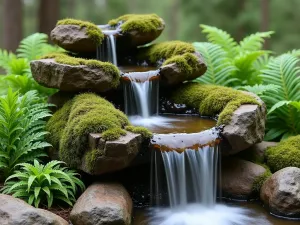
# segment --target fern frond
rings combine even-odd
[[[238,47],[238,51],[257,51],[261,50],[264,42],[266,38],[270,38],[272,34],[274,34],[273,30],[268,32],[258,32],[254,34],[252,34],[246,37],[241,41],[240,42]]]
[[[237,54],[236,48],[237,44],[235,40],[231,37],[231,35],[224,31],[215,27],[202,24],[199,26],[202,28],[202,32],[206,34],[207,34],[207,39],[212,43],[221,46],[228,55],[228,56],[233,57]]]
[[[259,84],[257,84],[253,86],[243,86],[239,89],[244,90],[245,90],[249,92],[251,92],[259,96],[261,96],[266,92],[275,92],[276,94],[277,90],[281,87],[280,86],[272,84],[265,85]]]
[[[0,48],[0,68],[2,68],[6,70],[6,73],[10,73],[8,72],[10,65],[9,67],[9,62],[14,59],[16,59],[16,55],[15,55],[12,53],[5,50],[1,50]]]
[[[207,84],[213,84],[227,86],[229,86],[234,82],[238,80],[234,78],[233,79],[232,74],[236,69],[233,65],[231,61],[227,58],[227,53],[218,45],[209,43],[201,42],[197,42],[193,43],[194,46],[197,51],[201,52],[207,64],[207,70],[205,74],[195,80],[195,81]]]

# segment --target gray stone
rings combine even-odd
[[[44,59],[40,60],[35,60],[30,63],[33,77],[40,85],[50,88],[56,88],[62,91],[71,92],[85,91],[104,92],[108,91],[114,88],[114,84],[116,79],[115,74],[109,73],[99,68],[94,68],[84,65],[76,65],[78,66],[57,63],[54,59]]]
[[[264,102],[257,96],[251,93],[245,92],[245,93],[255,97],[261,105],[252,105],[248,104],[242,105],[236,110],[233,113],[230,123],[224,127],[224,129],[222,133],[223,137],[227,140],[231,147],[232,148],[222,149],[222,153],[226,155],[231,154],[236,154],[236,153],[246,149],[253,145],[262,141],[264,137],[265,131],[266,111],[266,107]]]
[[[70,219],[73,225],[131,225],[132,201],[129,195],[126,190],[122,185],[115,183],[95,183],[88,187],[84,193],[80,197],[74,206],[71,212]]]
[[[203,58],[200,53],[197,52],[193,53],[197,56],[198,60],[198,64],[196,68],[193,68],[193,73],[188,75],[188,79],[187,79],[187,75],[186,72],[182,71],[179,66],[175,63],[165,65],[161,67],[160,68],[160,77],[162,84],[167,85],[174,85],[179,84],[187,80],[189,80],[192,80],[202,75],[206,72],[207,68]]]
[[[68,225],[69,223],[60,217],[46,210],[40,209],[35,208],[29,205],[22,200],[18,199],[8,195],[0,194],[0,224],[3,225]]]
[[[222,170],[221,174],[222,188],[222,192],[223,196],[236,199],[249,199],[253,197],[253,185],[256,179],[257,178],[267,170],[263,167],[254,163],[247,161],[235,158],[227,157],[222,160]]]
[[[264,203],[270,209],[271,213],[281,216],[294,217],[300,218],[300,168],[294,167],[289,167],[282,169],[273,174],[270,178],[266,180],[262,187],[260,194],[261,199]]]
[[[139,152],[142,144],[142,137],[140,134],[136,134],[129,132],[124,136],[122,136],[118,139],[113,141],[105,141],[101,138],[101,134],[89,134],[89,151],[86,152],[83,158],[81,168],[79,168],[89,174],[98,175],[119,170],[128,167],[133,160]]]
[[[54,43],[68,51],[77,52],[81,53],[82,52],[96,52],[96,50],[97,44],[87,35],[85,27],[81,27],[77,25],[57,25],[51,32],[51,36],[50,34],[51,39]]]

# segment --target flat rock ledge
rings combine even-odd
[[[121,184],[115,183],[94,183],[86,189],[86,190],[80,197],[77,201],[73,208],[71,212],[70,219],[73,225],[131,225],[132,207],[132,201],[129,195],[126,190]]]
[[[263,167],[254,163],[244,160],[239,159],[232,157],[225,157],[222,161],[222,174],[221,172],[222,190],[223,196],[230,198],[241,200],[248,200],[257,196],[253,196],[253,185],[256,179],[264,173],[267,170]]]
[[[255,144],[259,143],[263,140],[265,132],[266,112],[266,107],[264,102],[257,96],[248,92],[244,92],[256,98],[260,105],[252,105],[248,104],[242,105],[236,110],[234,112],[230,123],[224,127],[224,129],[222,133],[223,137],[227,140],[230,146],[222,151],[222,154],[226,155],[230,155],[235,154],[250,147]]]
[[[200,53],[196,52],[194,53],[193,53],[197,58],[198,63],[193,69],[192,73],[187,76],[186,72],[185,72],[180,68],[178,64],[174,63],[168,64],[161,67],[160,68],[160,76],[161,82],[162,84],[167,86],[176,85],[188,80],[193,80],[202,75],[206,72],[207,68],[203,58]]]
[[[3,225],[69,225],[69,223],[57,215],[46,210],[35,208],[29,205],[22,200],[13,197],[8,195],[0,194],[0,224]]]
[[[71,92],[85,91],[104,92],[108,91],[114,88],[114,83],[116,78],[114,78],[113,74],[108,73],[99,68],[92,68],[88,66],[84,65],[76,65],[76,66],[64,64],[57,63],[54,59],[42,59],[30,62],[33,78],[41,85],[50,88],[54,88],[58,89],[62,91]]]
[[[81,27],[78,25],[57,25],[51,32],[50,36],[52,41],[59,46],[64,49],[69,51],[83,53],[96,52],[97,45],[87,34],[86,29],[85,27]]]
[[[133,160],[137,155],[141,148],[143,139],[141,135],[128,132],[125,136],[121,136],[119,139],[112,141],[106,141],[101,138],[101,134],[89,134],[89,151],[87,151],[83,157],[82,161],[81,170],[89,174],[98,175],[119,170],[128,167]]]
[[[280,216],[295,218],[300,218],[300,168],[294,167],[288,167],[278,171],[265,181],[261,189],[260,197],[263,202],[269,209],[273,214]]]

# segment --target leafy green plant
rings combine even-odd
[[[262,76],[264,83],[276,86],[276,91],[270,90],[261,96],[269,110],[267,122],[267,132],[265,138],[267,140],[272,140],[278,138],[284,139],[294,135],[300,134],[300,115],[298,110],[300,106],[299,102],[300,100],[300,69],[297,65],[300,60],[291,53],[286,53],[270,60],[266,69],[262,71]]]
[[[24,96],[20,97],[17,92],[13,92],[10,87],[6,96],[0,97],[0,173],[3,174],[5,178],[12,174],[15,166],[18,164],[32,161],[46,155],[43,150],[44,147],[50,146],[50,144],[44,141],[44,137],[47,133],[45,130],[45,121],[42,120],[51,115],[48,109],[49,104],[41,103],[36,91],[27,92]]]
[[[214,84],[238,88],[243,85],[253,85],[262,83],[261,77],[259,76],[261,69],[263,69],[268,61],[268,54],[271,52],[262,50],[263,43],[265,39],[270,37],[273,32],[259,32],[248,36],[238,43],[226,32],[215,27],[204,25],[199,25],[202,29],[203,33],[207,34],[207,39],[211,42],[210,44],[198,42],[194,42],[194,47],[200,52],[202,53],[207,62],[208,69],[206,73],[195,81],[208,84]]]
[[[41,164],[36,160],[34,160],[34,164],[22,163],[17,165],[20,169],[6,179],[4,187],[2,190],[4,194],[11,194],[15,197],[21,198],[28,202],[28,204],[33,205],[37,208],[41,204],[47,203],[48,209],[52,206],[54,201],[61,201],[68,204],[72,206],[76,200],[75,196],[78,190],[78,188],[82,191],[84,191],[85,187],[82,181],[77,178],[78,174],[73,171],[68,169],[61,166],[65,162],[57,161],[51,161],[45,165]]]
[[[0,50],[0,67],[4,69],[7,75],[0,77],[0,87],[11,87],[14,91],[18,90],[21,94],[25,94],[28,91],[33,90],[37,90],[41,96],[47,96],[52,94],[56,91],[53,89],[45,88],[39,85],[32,77],[29,64],[31,60],[35,60],[48,53],[60,52],[64,51],[57,47],[51,45],[47,43],[48,37],[46,34],[40,33],[35,33],[23,39],[20,44],[17,50],[17,54],[14,54],[5,50]],[[2,88],[0,91],[0,95],[7,94],[7,88]]]

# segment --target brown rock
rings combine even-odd
[[[252,105],[248,104],[242,105],[236,110],[234,112],[230,123],[224,127],[224,129],[222,133],[223,137],[227,140],[231,147],[231,149],[227,149],[221,153],[227,154],[234,154],[241,151],[246,149],[253,145],[262,141],[264,137],[265,131],[266,111],[266,107],[263,101],[257,96],[251,93],[244,92],[255,97],[262,105]]]
[[[69,223],[60,217],[46,210],[40,209],[35,208],[29,205],[22,200],[13,197],[8,195],[0,194],[0,224],[3,225],[68,225]]]
[[[76,66],[57,63],[54,59],[44,59],[40,60],[35,60],[30,63],[33,77],[40,85],[51,88],[56,88],[62,91],[70,92],[87,91],[101,92],[105,92],[114,88],[114,84],[116,79],[114,74],[106,73],[99,68],[92,68],[85,65],[80,65]]]
[[[264,203],[270,209],[271,213],[281,216],[295,217],[300,218],[300,168],[294,167],[288,167],[274,173],[270,178],[266,180],[261,189],[260,196],[261,199]]]
[[[96,50],[97,44],[87,35],[85,27],[81,27],[77,25],[57,25],[51,32],[51,36],[50,34],[51,39],[54,43],[68,51],[84,53],[87,52],[96,52]]]
[[[89,148],[90,150],[86,152],[83,158],[81,168],[79,168],[89,174],[98,175],[119,170],[128,167],[129,165],[136,156],[141,148],[142,142],[142,135],[128,132],[125,136],[121,136],[119,139],[112,141],[105,141],[101,138],[101,134],[89,134]]]
[[[221,180],[222,182],[222,194],[226,197],[238,199],[248,199],[252,197],[253,191],[252,187],[256,178],[263,174],[267,170],[261,166],[248,161],[243,160],[235,158],[228,157],[223,159],[222,164]]]
[[[122,185],[115,183],[95,183],[87,188],[87,189],[80,197],[74,206],[71,212],[70,219],[73,225],[131,225],[132,201],[129,195],[126,190]]]
[[[179,66],[175,63],[170,64],[160,67],[160,76],[162,84],[167,85],[174,85],[182,83],[184,81],[189,80],[193,80],[198,77],[202,75],[206,72],[207,67],[201,54],[197,52],[193,53],[198,57],[198,63],[197,68],[194,68],[193,73],[189,75],[187,80],[187,77],[186,72],[182,71]]]

